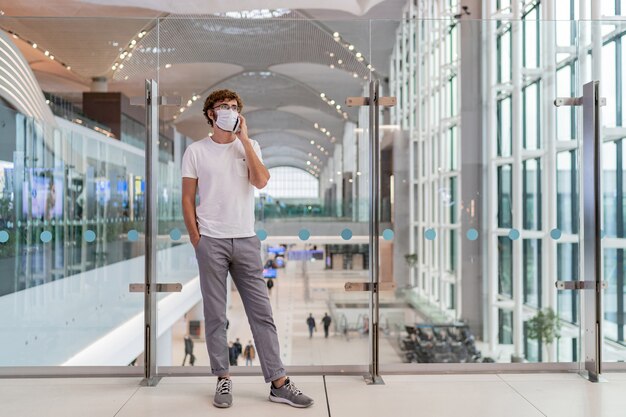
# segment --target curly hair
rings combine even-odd
[[[216,103],[222,101],[236,100],[240,113],[243,106],[243,102],[237,93],[231,90],[225,89],[213,91],[206,99],[203,108],[203,113],[208,122],[209,126],[213,126],[213,121],[209,118],[208,113],[209,110],[212,110]]]

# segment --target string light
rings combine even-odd
[[[47,58],[48,56],[50,60],[54,60],[64,67],[68,70],[71,70],[71,66],[70,66],[63,62],[56,59],[54,55],[50,54],[51,53],[47,50],[41,49],[37,43],[24,38],[15,32],[9,30],[8,33],[12,35],[14,39],[20,39],[30,45],[33,49],[40,50],[41,50]]]

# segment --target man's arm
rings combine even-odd
[[[200,239],[200,235],[197,223],[195,200],[196,200],[196,192],[198,179],[183,177],[182,182],[182,204],[184,220],[192,245],[195,247]]]
[[[246,155],[246,160],[249,172],[249,182],[258,189],[261,189],[265,187],[270,177],[269,171],[260,160],[253,148],[252,142],[248,136],[248,130],[245,117],[241,115],[239,115],[241,123],[240,130],[238,133],[238,137],[243,144]]]
[[[248,140],[244,142],[244,147],[246,154],[246,159],[249,172],[249,179],[250,183],[258,189],[261,189],[265,187],[270,177],[269,171],[259,159],[256,153],[253,148],[252,142]]]

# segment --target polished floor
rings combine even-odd
[[[231,409],[216,409],[211,404],[215,378],[206,377],[164,378],[157,387],[140,387],[138,378],[92,379],[0,379],[0,416],[33,417],[70,417],[74,416],[105,417],[125,417],[250,416],[330,416],[363,417],[367,416],[480,417],[610,417],[626,416],[626,374],[606,374],[607,382],[593,384],[574,374],[417,375],[384,376],[385,385],[367,386],[359,376],[302,376],[293,378],[300,388],[315,399],[315,404],[307,409],[294,409],[285,405],[267,401],[268,387],[260,377],[234,377],[234,403]]]

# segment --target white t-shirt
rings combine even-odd
[[[210,136],[202,140],[193,143],[185,151],[182,161],[182,177],[198,179],[199,205],[195,208],[200,235],[218,238],[233,238],[250,237],[255,235],[254,226],[255,219],[254,212],[254,187],[249,181],[245,151],[242,143],[238,138],[227,144],[220,144],[213,141]],[[253,149],[262,162],[260,146],[256,141],[252,140]]]

